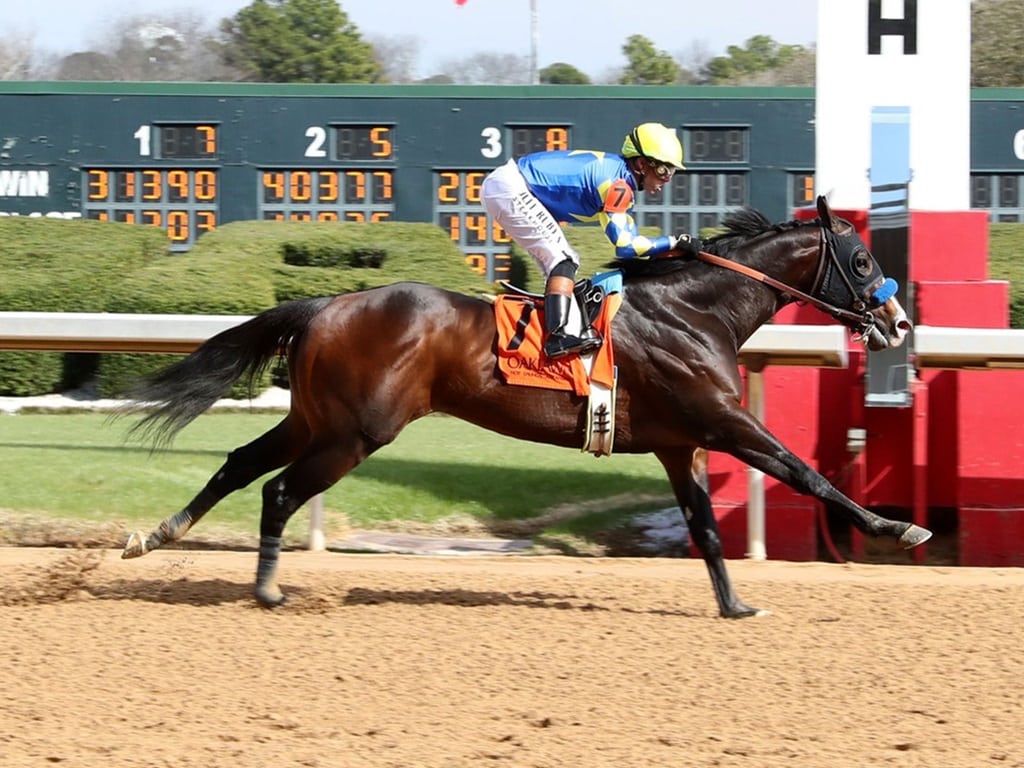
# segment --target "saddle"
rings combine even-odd
[[[603,337],[602,348],[586,356],[572,355],[554,360],[547,359],[542,352],[544,296],[512,285],[505,281],[500,282],[507,293],[495,298],[495,317],[498,330],[498,368],[507,384],[565,390],[588,398],[587,430],[582,450],[601,455],[610,455],[614,428],[614,403],[616,380],[611,333],[612,320],[621,303],[622,272],[613,271],[577,282],[575,292],[578,304],[577,310],[572,313],[567,332],[579,332],[584,312],[594,330]]]

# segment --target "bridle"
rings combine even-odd
[[[702,251],[697,254],[697,258],[704,262],[736,272],[765,284],[802,302],[810,304],[852,329],[857,335],[865,338],[877,321],[869,308],[869,300],[863,294],[870,294],[885,278],[868,253],[868,267],[856,282],[867,283],[863,293],[858,292],[848,271],[842,267],[837,251],[839,237],[823,224],[819,224],[818,269],[813,288],[810,293],[799,290],[765,274],[758,270],[716,255]],[[852,299],[849,309],[835,305],[837,288],[844,288]],[[857,243],[849,252],[847,261],[852,261],[863,246]],[[841,285],[836,286],[837,275]]]

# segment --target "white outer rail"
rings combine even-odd
[[[215,315],[19,312],[0,312],[0,349],[15,350],[86,352],[190,352],[205,340],[219,332],[248,320],[251,316]],[[745,363],[845,367],[847,363],[845,332],[840,326],[767,325],[760,328],[742,348],[741,357]]]

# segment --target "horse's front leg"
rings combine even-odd
[[[691,536],[704,560],[710,576],[721,616],[727,618],[743,618],[766,613],[748,605],[739,598],[732,585],[724,563],[722,546],[707,487],[707,451],[682,450],[677,452],[662,452],[656,454],[666,470],[678,502],[683,512]]]
[[[931,532],[915,524],[885,518],[861,507],[838,490],[825,478],[789,450],[754,417],[739,405],[720,421],[722,425],[709,443],[708,448],[729,453],[744,462],[800,492],[816,497],[829,509],[837,512],[863,533],[872,537],[889,536],[894,537],[905,550],[927,541],[931,536]]]

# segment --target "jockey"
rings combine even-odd
[[[490,173],[482,183],[481,198],[486,211],[504,228],[513,240],[533,257],[546,279],[544,304],[545,322],[544,353],[550,360],[574,353],[586,354],[600,348],[602,341],[586,320],[579,336],[570,335],[564,330],[569,318],[579,256],[568,243],[559,222],[598,222],[615,248],[617,258],[654,257],[674,251],[693,256],[702,249],[701,240],[687,234],[646,237],[639,233],[633,215],[636,192],[656,193],[683,167],[682,146],[674,131],[659,123],[648,122],[637,126],[625,138],[620,155],[591,150],[570,150],[539,152],[510,160]]]

